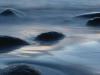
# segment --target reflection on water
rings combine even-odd
[[[89,27],[85,25],[88,19],[77,18],[79,19],[73,18],[77,15],[92,12],[96,12],[100,11],[99,8],[100,5],[99,0],[96,1],[92,0],[91,1],[83,0],[78,1],[72,0],[46,0],[41,1],[39,0],[31,0],[25,1],[27,0],[22,1],[16,0],[18,1],[11,0],[7,0],[9,1],[2,0],[4,1],[0,1],[0,7],[1,5],[0,12],[5,9],[4,8],[8,7],[16,9],[26,14],[28,16],[24,18],[18,18],[12,17],[14,18],[8,17],[0,17],[0,35],[6,35],[20,38],[30,43],[31,45],[14,48],[13,47],[4,49],[0,49],[0,70],[3,68],[12,64],[19,63],[25,63],[35,67],[40,70],[42,71],[43,75],[69,75],[100,75],[100,67],[99,69],[100,61],[99,59],[100,55],[100,50],[99,52],[100,46],[100,28],[93,27]],[[34,38],[40,34],[45,32],[49,32],[50,31],[54,31],[63,33],[63,34],[67,36],[62,40],[59,41],[59,42],[48,45],[41,45],[37,42],[34,41]]]
[[[52,53],[48,52],[50,51],[54,51],[59,50],[63,51],[63,48],[69,46],[76,44],[87,42],[91,41],[92,40],[80,37],[76,36],[78,37],[74,36],[68,36],[70,37],[66,37],[63,41],[62,39],[58,44],[48,45],[40,45],[36,44],[35,46],[35,44],[33,45],[25,46],[18,49],[16,49],[12,51],[9,52],[7,51],[6,50],[4,55],[3,53],[2,57],[7,57],[5,55],[5,54],[8,55],[7,58],[9,56],[18,57],[16,56],[21,57],[36,57],[42,55],[48,55],[52,56]]]
[[[53,26],[48,25],[48,26],[45,25],[40,28],[38,28],[39,25],[37,24],[35,25],[30,25],[30,27],[26,25],[23,26],[15,25],[8,27],[10,26],[2,26],[1,24],[1,31],[4,31],[5,32],[0,32],[2,34],[13,36],[24,39],[24,40],[28,41],[31,45],[20,47],[12,50],[12,48],[9,48],[9,52],[6,48],[5,52],[1,53],[0,56],[2,62],[0,64],[5,66],[10,64],[19,63],[23,63],[32,64],[32,66],[35,66],[40,69],[44,71],[47,68],[52,68],[53,71],[53,75],[55,71],[56,72],[55,70],[58,70],[57,72],[64,72],[62,73],[57,73],[60,74],[67,75],[65,74],[78,75],[94,75],[94,74],[96,71],[96,75],[99,71],[99,52],[99,44],[100,46],[99,39],[100,39],[99,36],[100,36],[99,32],[100,30],[97,28],[78,27],[74,28],[76,27],[56,26],[51,25]],[[64,39],[57,43],[52,45],[40,45],[36,42],[32,40],[39,34],[44,32],[53,31],[53,30],[61,32],[67,36]],[[4,51],[2,48],[1,52]],[[6,31],[3,30],[6,29],[8,30]],[[49,69],[50,71],[52,70],[50,69]],[[42,74],[45,75],[45,74],[46,73]],[[10,32],[13,31],[15,32]],[[23,59],[18,59],[21,58]],[[38,67],[41,66],[43,67]],[[86,70],[88,69],[89,71]],[[94,71],[92,71],[93,69]],[[57,75],[56,73],[55,74],[56,75]],[[48,28],[49,27],[51,28]]]

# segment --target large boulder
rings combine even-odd
[[[14,64],[16,65],[12,65],[7,67],[2,70],[1,69],[0,75],[41,75],[41,72],[35,68],[25,64]]]
[[[58,32],[53,31],[49,32],[43,33],[37,36],[34,40],[36,41],[43,42],[47,42],[56,41],[64,38],[66,36],[63,34]]]
[[[1,36],[0,37],[0,48],[3,47],[15,46],[22,45],[29,45],[29,43],[21,39],[15,37],[7,36],[3,36],[5,35]]]
[[[96,17],[96,18],[91,19],[87,21],[86,25],[95,26],[100,26],[100,17]]]
[[[25,17],[25,14],[23,12],[16,10],[12,8],[7,8],[3,10],[0,14],[2,16],[12,16],[23,17],[21,16]]]

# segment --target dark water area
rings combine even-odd
[[[4,0],[0,2],[0,36],[9,36],[18,38],[23,40],[29,43],[29,45],[7,47],[3,48],[0,48],[0,70],[10,65],[20,63],[24,63],[34,67],[38,69],[42,72],[42,75],[92,75],[100,75],[100,59],[99,61],[100,53],[100,26],[90,26],[86,25],[87,21],[88,21],[96,17],[99,17],[100,9],[99,10],[100,5],[100,1],[99,0],[93,1],[95,0],[79,0],[81,1],[72,0],[68,1],[68,0],[23,0],[6,0],[8,1]],[[49,41],[44,44],[42,42],[41,44],[38,42],[33,40],[37,37],[37,36],[43,33],[49,32],[53,31],[61,33],[65,35],[65,37],[55,42],[50,43]],[[8,44],[11,43],[6,41],[5,39],[4,43]]]

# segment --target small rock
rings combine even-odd
[[[91,19],[87,21],[86,25],[95,26],[100,26],[100,17],[96,17],[96,18]]]
[[[0,13],[0,15],[15,15],[15,14],[12,10],[8,9],[4,10],[4,11]]]
[[[4,10],[0,13],[1,16],[12,16],[23,17],[21,16],[25,17],[25,14],[20,11],[10,8],[8,8]]]
[[[15,46],[20,45],[28,45],[30,44],[25,41],[21,39],[15,37],[7,36],[0,36],[0,47]]]
[[[12,65],[7,67],[2,70],[1,69],[0,75],[41,75],[41,72],[33,67],[30,66],[25,64],[14,64],[16,65]]]
[[[55,32],[56,31],[52,31],[50,32],[43,33],[37,36],[34,40],[37,41],[48,41],[46,42],[50,41],[48,42],[52,41],[56,41],[64,38],[66,36],[61,33]]]

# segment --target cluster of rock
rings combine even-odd
[[[38,70],[33,67],[30,66],[25,64],[14,64],[16,65],[12,65],[1,70],[0,75],[41,75],[41,71]],[[10,47],[24,45],[30,45],[28,42],[19,38],[14,37],[10,36],[2,35],[0,37],[0,48]],[[41,42],[46,42],[57,41],[62,39],[66,36],[63,34],[58,32],[52,31],[50,32],[43,33],[39,35],[34,39],[33,40],[40,43]],[[0,16],[15,16],[19,17],[21,13],[23,16],[23,13],[17,10],[13,9],[6,9],[0,13]]]
[[[91,26],[100,26],[100,12],[96,12],[98,13],[92,13],[84,14],[76,16],[78,18],[85,18],[89,19],[86,23],[86,25]]]
[[[29,45],[29,43],[24,40],[23,40],[19,38],[9,36],[1,35],[0,38],[0,48],[3,47],[10,47],[22,45]],[[64,34],[53,31],[49,32],[43,33],[39,35],[34,39],[33,40],[40,43],[40,42],[43,43],[41,42],[46,42],[57,41],[62,39],[66,36]]]
[[[87,21],[86,25],[95,26],[100,26],[100,13],[98,12],[96,13],[89,13],[76,16],[76,17],[80,18],[78,17],[85,18],[91,18]],[[22,12],[18,10],[16,10],[12,8],[8,8],[4,10],[0,13],[0,16],[10,16],[23,17],[21,16],[25,17],[25,14]]]
[[[43,33],[37,36],[34,40],[34,41],[39,42],[46,42],[57,41],[64,38],[66,36],[61,33],[55,32],[56,31],[52,31],[50,32]],[[3,47],[8,46],[23,45],[28,45],[29,43],[21,39],[13,37],[7,36],[0,36],[0,47],[1,47],[5,46]],[[0,13],[0,16],[7,16],[5,17],[10,16],[14,16],[21,17],[22,15],[26,15],[20,11],[10,8],[8,8],[4,10]]]

